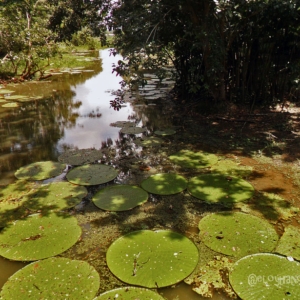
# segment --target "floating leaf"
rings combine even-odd
[[[229,160],[222,160],[218,162],[216,163],[218,164],[213,165],[211,169],[214,171],[228,175],[230,175],[240,177],[246,177],[250,175],[253,169],[252,167],[248,166],[243,166],[233,161]]]
[[[156,130],[154,133],[158,135],[164,136],[171,135],[175,134],[176,132],[175,130],[170,128],[167,128],[163,130]]]
[[[136,127],[131,127],[127,126],[129,127],[123,127],[120,131],[121,133],[126,134],[138,134],[142,133],[146,131],[146,128]]]
[[[106,292],[102,294],[98,297],[93,300],[111,300],[115,299],[124,300],[143,299],[148,300],[164,300],[164,298],[157,293],[151,290],[143,288],[134,287],[130,286],[131,287],[126,287],[114,289]]]
[[[162,195],[170,195],[182,192],[187,186],[187,180],[182,176],[177,174],[167,173],[164,173],[160,174],[156,174],[149,177],[141,183],[141,187],[150,193]]]
[[[141,139],[137,139],[133,142],[137,145],[145,147],[156,147],[161,145],[163,141],[163,140],[157,137],[146,137]]]
[[[7,227],[2,230],[0,236],[0,255],[11,260],[24,261],[32,261],[50,257],[61,253],[73,246],[78,240],[81,234],[81,228],[78,226],[76,218],[65,214],[52,213],[47,215],[34,214],[25,219],[16,221],[14,224]]]
[[[291,225],[286,227],[284,232],[280,239],[276,249],[276,252],[287,256],[290,256],[298,260],[300,260],[300,229],[296,227]]]
[[[185,168],[205,168],[217,163],[218,162],[218,158],[216,155],[208,153],[202,152],[196,152],[189,150],[182,150],[177,153],[173,155],[169,156],[169,158],[172,162],[181,166]]]
[[[133,127],[137,126],[135,124],[135,122],[127,121],[118,121],[114,123],[109,124],[111,125],[109,126],[118,127],[122,127],[120,128],[127,127]]]
[[[63,164],[57,162],[49,161],[44,161],[42,162],[36,162],[22,167],[15,172],[15,176],[19,179],[32,180],[42,180],[58,176],[59,175],[63,172],[66,166]]]
[[[233,288],[240,298],[249,300],[266,299],[274,300],[293,299],[299,299],[300,291],[300,286],[299,284],[300,280],[299,275],[300,263],[294,261],[290,261],[285,257],[268,253],[260,253],[247,256],[242,258],[235,263],[233,270],[230,274],[230,282]]]
[[[2,300],[19,299],[54,299],[58,300],[71,299],[94,299],[100,285],[100,279],[99,275],[94,268],[86,262],[77,260],[72,260],[65,258],[50,258],[34,262],[26,266],[12,275],[4,285],[0,295]]]
[[[116,240],[109,248],[106,256],[108,266],[112,273],[121,280],[130,284],[153,288],[168,286],[179,282],[189,275],[194,269],[198,262],[198,249],[188,238],[178,233],[166,230],[157,231],[143,230],[129,233]]]
[[[20,106],[16,103],[11,102],[9,103],[3,104],[2,107],[11,108],[17,107]]]
[[[0,95],[3,94],[10,94],[15,92],[15,91],[7,89],[1,89],[0,87]]]
[[[221,213],[214,213],[206,216],[200,220],[199,225],[200,233],[199,233],[201,241],[207,246],[213,250],[224,254],[239,257],[258,252],[266,252],[271,251],[275,248],[278,241],[278,236],[274,228],[266,221],[257,217],[239,212],[225,212]]]
[[[61,210],[69,208],[74,206],[81,202],[82,198],[86,196],[87,192],[86,188],[82,186],[74,185],[68,182],[54,182],[48,185],[44,185],[24,197],[24,201],[26,201],[26,207],[32,210],[43,210],[41,211],[50,210]]]
[[[5,96],[5,99],[8,100],[23,100],[27,99],[25,100],[31,99],[27,96],[21,95],[13,95],[9,96]]]
[[[103,157],[103,153],[101,150],[91,149],[80,149],[78,150],[68,150],[58,157],[58,161],[69,165],[74,165],[76,166],[88,163],[92,163],[96,161],[101,160]]]
[[[113,185],[115,186],[110,186],[103,189],[99,191],[93,196],[92,200],[96,206],[104,210],[115,211],[120,211],[129,210],[136,206],[140,205],[147,201],[148,197],[148,193],[142,189],[136,186],[126,185]]]
[[[92,165],[85,165],[77,167],[71,170],[66,176],[67,180],[72,183],[82,185],[96,185],[105,183],[110,181],[116,178],[118,174],[118,173],[113,167],[105,165],[99,164],[94,164]]]
[[[249,183],[243,179],[225,175],[219,174],[204,174],[191,178],[189,182],[187,187],[192,196],[205,201],[209,203],[218,203],[230,206],[237,202],[246,200],[252,197],[254,190],[253,186]]]

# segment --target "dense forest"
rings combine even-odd
[[[107,28],[114,29],[114,37],[112,54],[121,53],[124,58],[114,69],[116,73],[122,75],[129,85],[139,82],[143,83],[143,74],[140,69],[152,70],[163,79],[167,66],[171,67],[176,84],[175,89],[179,96],[187,101],[200,101],[204,99],[216,102],[227,101],[252,105],[280,101],[287,98],[291,101],[299,99],[300,57],[300,1],[294,0],[137,0],[3,0],[0,5],[0,76],[19,76],[24,79],[29,79],[48,65],[52,57],[59,55],[58,44],[62,42],[88,43],[95,37],[105,44]]]

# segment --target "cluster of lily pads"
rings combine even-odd
[[[178,173],[162,173],[151,175],[138,185],[110,184],[99,189],[91,198],[95,206],[103,210],[116,212],[129,210],[146,202],[150,193],[165,196],[181,193],[186,191],[196,199],[204,203],[242,210],[242,212],[230,210],[207,214],[199,221],[199,237],[202,243],[215,252],[231,257],[234,262],[219,258],[214,274],[222,271],[225,263],[228,271],[228,278],[233,289],[242,299],[250,300],[262,297],[266,299],[296,299],[300,292],[298,275],[300,254],[298,242],[299,230],[291,225],[285,229],[284,233],[280,238],[270,221],[283,217],[287,218],[298,211],[276,195],[257,193],[251,184],[244,179],[251,173],[251,169],[239,165],[229,160],[222,160],[214,154],[198,151],[182,150],[169,156],[170,163],[184,170],[196,170],[199,174],[188,179]],[[112,182],[118,175],[118,171],[112,166],[100,163],[104,158],[102,151],[94,149],[68,150],[58,158],[59,162],[38,162],[23,167],[16,171],[17,182],[1,190],[0,211],[0,226],[3,227],[0,237],[0,255],[12,260],[33,262],[11,276],[0,293],[1,299],[19,299],[21,294],[29,298],[86,299],[93,299],[97,293],[100,283],[99,275],[95,269],[85,262],[55,257],[70,248],[80,239],[82,231],[75,217],[69,215],[65,210],[80,203],[87,194],[87,187]],[[123,282],[140,288],[132,286],[103,293],[97,299],[129,299],[136,297],[147,299],[163,299],[160,295],[150,290],[175,284],[190,276],[195,291],[203,294],[204,287],[208,286],[207,277],[197,270],[199,259],[199,249],[190,239],[179,233],[169,230],[137,230],[121,236],[111,244],[106,254],[107,265],[112,273]],[[143,128],[137,127],[131,122],[117,122],[111,125],[120,127],[123,134],[138,134],[144,132]],[[154,136],[134,139],[138,145],[144,147],[155,146],[164,140]],[[42,185],[33,183],[57,176],[65,171],[67,180]],[[155,134],[162,137],[176,133],[173,129],[155,130]],[[271,212],[264,215],[265,219],[254,211]],[[225,287],[211,282],[211,288]],[[224,279],[219,273],[218,284]],[[211,264],[206,267],[212,269],[215,265]],[[206,296],[212,292],[206,289]],[[66,165],[73,166],[70,170]]]

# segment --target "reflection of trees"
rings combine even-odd
[[[78,74],[74,76],[66,76],[68,83],[63,85],[63,89],[52,92],[44,99],[20,104],[19,108],[9,109],[0,112],[0,185],[6,181],[1,182],[8,174],[4,175],[6,173],[13,172],[20,167],[35,161],[44,160],[56,160],[57,154],[56,147],[57,141],[63,137],[65,128],[70,128],[76,125],[76,121],[79,115],[76,112],[81,105],[80,101],[73,101],[74,93],[71,89],[71,85],[79,84],[94,76],[96,71],[98,74],[102,69],[101,64],[96,64],[95,68],[95,72]],[[64,81],[66,77],[62,77]],[[45,87],[49,87],[45,83]],[[9,176],[13,177],[11,173]]]

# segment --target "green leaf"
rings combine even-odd
[[[142,133],[146,131],[146,128],[137,127],[133,127],[127,126],[128,127],[123,127],[120,131],[121,133],[126,134],[138,134]]]
[[[165,128],[167,129],[159,130],[154,131],[155,134],[163,136],[172,135],[176,133],[176,131],[174,129],[170,128]]]
[[[117,177],[118,173],[113,167],[105,165],[99,164],[95,164],[91,165],[86,165],[77,167],[71,170],[66,176],[67,180],[72,183],[80,185],[88,185],[86,186],[102,184],[111,181]]]
[[[299,284],[300,280],[299,275],[300,263],[295,261],[290,261],[285,257],[268,253],[260,253],[247,256],[242,258],[236,262],[232,271],[229,277],[231,285],[240,298],[249,300],[266,299],[274,300],[293,299],[299,299],[300,291],[300,286]]]
[[[93,196],[92,200],[95,205],[100,208],[104,210],[115,211],[120,211],[129,210],[137,206],[142,204],[147,201],[148,197],[148,193],[142,189],[136,186],[126,185],[114,185],[105,188],[99,191]]]
[[[296,227],[291,225],[286,227],[283,234],[280,239],[276,249],[276,252],[287,256],[290,256],[298,260],[300,260],[300,229]]]
[[[182,176],[177,174],[167,173],[163,173],[161,174],[156,174],[149,177],[141,183],[141,187],[150,193],[162,195],[170,195],[179,193],[186,189],[187,185],[187,180]]]
[[[24,261],[32,261],[50,257],[61,253],[68,249],[76,243],[81,235],[81,228],[78,226],[76,218],[65,214],[52,213],[47,215],[35,214],[30,216],[25,219],[16,221],[15,223],[3,229],[0,235],[0,255],[11,260]]]
[[[141,299],[148,300],[163,300],[164,298],[157,293],[153,291],[148,289],[129,286],[130,287],[126,287],[114,289],[110,291],[108,291],[102,294],[98,297],[93,300],[114,300],[112,299],[126,300]]]
[[[146,147],[157,147],[161,145],[163,141],[163,140],[157,137],[144,137],[146,138],[136,139],[134,142],[136,145]]]
[[[216,172],[224,174],[229,175],[240,177],[246,177],[250,175],[253,169],[252,167],[248,166],[242,166],[235,162],[230,160],[222,160],[217,163],[218,164],[213,165],[211,169]]]
[[[208,247],[217,252],[232,256],[239,257],[258,252],[266,252],[274,250],[278,241],[278,236],[274,228],[266,221],[257,217],[239,212],[224,212],[220,213],[216,213],[210,214],[201,219],[199,223],[200,237],[201,241]]]
[[[2,300],[17,299],[57,299],[61,300],[68,299],[93,299],[98,291],[100,284],[100,279],[99,275],[94,268],[86,262],[77,260],[72,260],[65,258],[49,258],[47,259],[38,261],[30,264],[13,274],[3,286],[0,296]]]
[[[45,161],[41,162],[36,162],[22,167],[15,172],[15,176],[19,179],[32,180],[43,180],[49,178],[55,177],[61,174],[64,170],[66,166],[63,164],[57,162],[49,161]]]
[[[182,167],[187,168],[205,168],[215,164],[218,162],[218,158],[216,155],[204,152],[196,152],[189,150],[182,150],[177,153],[168,157],[174,163]]]
[[[108,249],[106,257],[108,266],[112,273],[121,280],[130,284],[153,288],[168,286],[179,282],[189,275],[194,269],[198,262],[198,250],[194,243],[184,236],[178,233],[166,230],[157,231],[143,230],[129,233],[116,240]]]
[[[246,181],[240,178],[233,177],[220,174],[205,174],[194,177],[189,180],[187,188],[191,195],[208,203],[219,203],[225,205],[231,206],[235,203],[240,201],[244,201],[252,197],[254,193],[254,189],[252,185]]]

